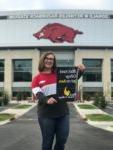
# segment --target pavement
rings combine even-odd
[[[82,108],[78,107],[78,104],[92,104],[92,102],[89,102],[87,101],[83,103],[78,102],[74,103],[74,105],[81,117],[83,119],[90,125],[95,127],[103,129],[108,131],[113,132],[113,121],[92,121],[88,119],[86,119],[86,115],[89,114],[108,114],[113,116],[113,102],[111,106],[110,107],[110,102],[107,107],[105,107],[107,108],[102,110],[98,108],[94,109],[80,109]]]
[[[113,115],[113,103],[111,107],[110,108],[110,104],[104,111],[98,108],[96,109],[80,109],[80,107],[78,107],[78,104],[90,104],[92,103],[87,101],[83,103],[79,102],[74,102],[73,104],[80,116],[80,117],[90,125],[95,127],[103,129],[108,131],[113,132],[113,121],[100,121],[102,122],[96,121],[86,120],[86,115],[89,114],[106,114]],[[9,105],[4,107],[2,106],[0,106],[0,114],[6,113],[10,114],[14,114],[15,117],[12,118],[5,121],[0,121],[0,125],[3,125],[7,123],[12,121],[13,120],[17,119],[26,113],[30,110],[37,105],[35,102],[24,101],[20,101],[19,103],[15,101],[16,102],[12,101],[11,101]],[[16,108],[15,110],[15,106],[19,104],[28,104],[32,105],[28,108],[22,109],[18,109]]]
[[[34,107],[36,106],[36,103],[27,101],[21,101],[19,102],[15,101],[11,101],[8,106],[0,106],[0,114],[14,114],[14,117],[11,118],[4,121],[0,121],[0,125],[3,125],[16,119],[17,119],[29,111]],[[14,108],[18,105],[20,105],[21,104],[27,104],[32,105],[30,107],[22,109],[18,108]]]

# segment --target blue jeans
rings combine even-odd
[[[56,118],[50,118],[38,117],[39,124],[41,129],[42,135],[42,150],[52,150],[52,148],[54,137],[56,137],[55,143],[54,150],[64,150],[65,146],[65,144],[67,140],[69,133],[69,115],[65,115],[67,116],[64,116]]]

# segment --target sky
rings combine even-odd
[[[104,10],[113,10],[113,0],[0,0],[0,11],[4,11],[5,9],[5,11],[9,10],[7,11],[18,10],[41,10],[58,9],[87,9]]]

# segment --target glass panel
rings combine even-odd
[[[0,82],[3,82],[4,80],[4,60],[0,60]]]
[[[61,67],[66,66],[67,67],[75,65],[74,64],[74,60],[57,60],[57,66]]]
[[[30,82],[32,79],[32,60],[27,60],[29,59],[25,60],[13,60],[13,70],[14,68],[13,72],[14,76],[13,81],[19,82],[18,81]]]
[[[97,94],[101,96],[103,95],[103,92],[99,91],[93,91],[91,92],[83,92],[83,99],[86,100],[95,100],[95,97]]]
[[[83,81],[92,82],[101,82],[102,80],[102,60],[100,59],[83,59],[83,63],[86,67],[86,69],[83,77]]]
[[[17,93],[21,93],[23,96],[25,93],[26,97],[31,97],[32,95],[32,93],[28,91],[24,92],[17,92],[13,91],[12,96],[15,97],[19,94]]]
[[[113,60],[111,60],[111,82],[113,82]]]

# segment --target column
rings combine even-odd
[[[111,100],[111,64],[109,54],[109,52],[106,48],[103,62],[102,74],[103,74],[102,78],[103,84],[103,91],[106,98],[106,100]]]
[[[75,66],[79,65],[77,64],[82,64],[82,57],[80,49],[77,49],[75,52]],[[81,84],[83,84],[82,80],[82,76],[79,80],[78,85],[78,89],[80,93],[81,99],[82,101],[83,99],[83,85]]]
[[[8,57],[6,57],[5,60],[5,64],[4,77],[4,90],[8,92],[9,96],[12,96],[12,60]]]
[[[33,78],[37,73],[38,71],[38,67],[40,56],[40,51],[36,49],[34,52],[34,54],[32,58],[33,59],[32,66],[32,74]]]

